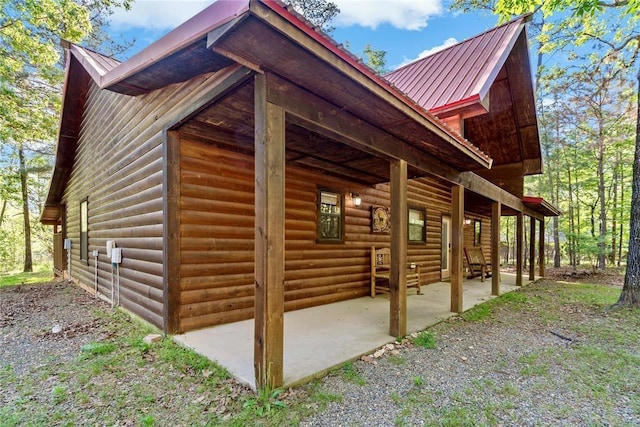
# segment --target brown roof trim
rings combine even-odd
[[[200,39],[206,36],[209,31],[247,12],[251,0],[219,0],[205,9],[135,55],[104,76],[101,83],[101,88],[107,88],[143,70],[153,64],[167,57]]]
[[[559,216],[562,214],[561,211],[541,197],[529,196],[523,196],[522,200],[525,206],[536,212],[537,212],[546,217]]]
[[[382,89],[425,119],[426,119],[441,132],[441,137],[451,143],[456,144],[469,156],[475,159],[478,163],[487,168],[492,167],[492,159],[478,148],[444,123],[434,115],[422,107],[391,84],[383,77],[374,71],[338,45],[326,34],[311,27],[309,23],[297,13],[293,13],[278,0],[252,0],[251,4],[259,3],[263,4],[300,30],[378,85]]]

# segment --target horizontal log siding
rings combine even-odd
[[[211,75],[206,75],[138,97],[127,96],[100,89],[93,84],[89,92],[73,168],[63,199],[66,207],[68,237],[72,238],[72,276],[92,289],[94,285],[94,260],[90,253],[95,249],[99,250],[98,267],[99,293],[111,297],[112,268],[106,256],[106,240],[114,240],[123,251],[123,259],[120,268],[121,306],[159,327],[163,326],[163,183],[162,130],[171,116],[184,109],[194,95],[211,89],[216,83]],[[79,219],[79,202],[88,196],[89,246],[89,263],[80,260]]]
[[[180,325],[184,331],[253,317],[254,221],[254,158],[191,140],[184,134],[181,140],[181,265],[180,274],[181,292]],[[371,205],[389,206],[389,185],[384,184],[369,188],[288,166],[286,171],[285,278],[285,310],[291,310],[369,295],[370,246],[389,246],[389,234],[371,234]],[[427,244],[409,245],[409,261],[421,265],[424,284],[440,280],[441,245],[440,241],[442,213],[450,212],[450,187],[427,177],[408,182],[409,205],[427,208]],[[316,243],[316,195],[318,186],[345,192],[345,244]],[[362,198],[362,205],[356,209],[348,196],[350,192],[358,192]]]
[[[471,224],[467,225],[464,225],[464,247],[474,247],[474,220],[481,220],[481,247],[485,260],[489,263],[491,263],[491,217],[482,216],[472,213],[465,213],[465,218],[471,219]],[[466,257],[463,258],[463,268],[468,269]],[[466,269],[465,272],[469,272]]]

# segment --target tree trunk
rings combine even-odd
[[[620,267],[621,265],[622,257],[623,235],[623,231],[624,227],[623,226],[624,216],[621,212],[620,221],[618,247],[618,253],[617,266]],[[625,194],[624,190],[625,186],[624,180],[622,180],[622,184],[620,189],[621,193],[620,198],[621,198],[620,205],[622,208],[624,205],[624,194]]]
[[[627,265],[624,283],[622,292],[616,306],[640,307],[640,69],[638,75],[638,99],[636,129],[636,142],[634,158],[630,221],[629,240],[627,259]]]
[[[616,261],[617,237],[617,224],[619,212],[618,199],[618,172],[620,161],[620,154],[618,151],[616,154],[616,159],[613,170],[613,178],[612,187],[613,193],[612,202],[613,206],[612,213],[611,236],[611,241],[609,259],[610,264],[612,267],[615,266]]]
[[[30,223],[28,199],[27,174],[27,170],[24,155],[24,151],[21,145],[18,150],[20,166],[20,176],[22,195],[23,214],[24,224],[24,243],[25,247],[24,260],[24,272],[33,272]]]
[[[7,202],[6,198],[3,202],[2,208],[0,214],[0,227],[1,227],[3,222],[6,210]]]
[[[598,174],[599,178],[598,185],[598,192],[600,208],[598,251],[598,268],[604,270],[606,266],[606,218],[605,189],[604,166],[604,143],[603,128],[604,126],[601,122],[599,134],[598,169]]]

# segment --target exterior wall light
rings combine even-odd
[[[351,193],[351,198],[355,207],[360,207],[362,200],[358,193]]]

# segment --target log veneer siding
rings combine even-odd
[[[183,331],[252,318],[254,307],[254,161],[253,157],[218,148],[213,145],[181,135],[180,171],[180,326]],[[389,184],[367,187],[287,165],[285,175],[285,311],[298,309],[369,295],[370,246],[390,246],[390,234],[371,234],[371,205],[391,206]],[[427,244],[408,246],[408,261],[420,264],[423,284],[440,281],[441,257],[441,215],[450,212],[450,188],[448,184],[429,178],[419,178],[407,182],[408,204],[427,209]],[[316,243],[316,200],[318,187],[332,188],[345,193],[345,243]],[[355,209],[349,197],[349,192],[359,192],[363,204]],[[490,235],[490,226],[483,220],[483,240]]]
[[[89,89],[72,170],[63,196],[66,212],[67,236],[72,239],[72,277],[92,289],[94,281],[94,258],[90,253],[95,249],[99,250],[98,265],[98,283],[99,293],[111,298],[111,263],[106,254],[106,240],[115,240],[118,247],[123,248],[123,258],[120,267],[120,302],[123,307],[158,327],[163,327],[163,195],[162,131],[198,94],[216,88],[216,74],[206,74],[180,84],[175,84],[139,97],[133,97],[99,89],[93,82]],[[87,196],[89,201],[89,263],[79,260],[79,202]]]

